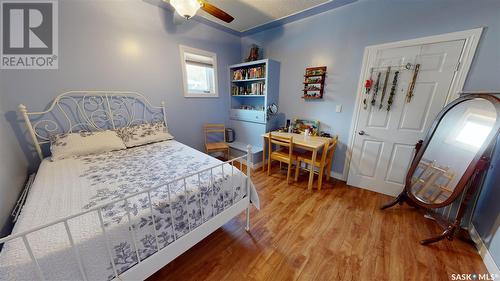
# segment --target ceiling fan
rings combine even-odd
[[[193,17],[199,9],[200,9],[219,19],[228,23],[232,22],[234,19],[232,16],[220,9],[204,0],[170,0],[169,3],[175,10],[178,14],[187,19]],[[163,1],[167,2],[166,0]]]

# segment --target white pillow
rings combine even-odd
[[[152,123],[148,123],[140,124],[122,128],[116,130],[117,134],[121,137],[123,141],[128,148],[161,141],[170,140],[174,138],[172,135],[170,135],[167,128],[163,122],[156,122]]]
[[[79,156],[103,153],[116,150],[126,149],[125,144],[115,131],[106,130],[108,131],[91,132],[69,133],[55,135],[51,137],[51,144],[50,148],[52,155],[52,160],[59,160],[75,156]]]

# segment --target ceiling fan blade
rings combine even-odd
[[[228,23],[232,22],[234,19],[232,16],[222,10],[211,4],[205,1],[200,0],[201,8],[201,9],[215,17],[219,19]]]

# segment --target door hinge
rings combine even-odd
[[[459,61],[456,66],[455,72],[458,72],[461,64],[461,61]]]

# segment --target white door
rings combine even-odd
[[[409,64],[421,64],[416,82],[413,97],[409,103],[406,99],[407,92],[413,75],[413,70],[399,70],[399,78],[391,110],[387,111],[387,100],[390,92],[394,71],[391,72],[382,109],[379,109],[381,90],[378,92],[375,106],[370,105],[371,97],[367,100],[368,107],[364,109],[362,104],[358,117],[348,179],[348,185],[359,187],[394,196],[401,192],[404,186],[406,174],[414,154],[414,148],[417,141],[424,138],[435,117],[445,105],[451,85],[458,67],[459,61],[465,40],[459,40],[439,43],[421,45],[380,50],[376,55],[373,66],[372,80],[376,81],[378,71],[382,72],[380,84],[382,89],[385,75],[385,66],[396,66]]]

